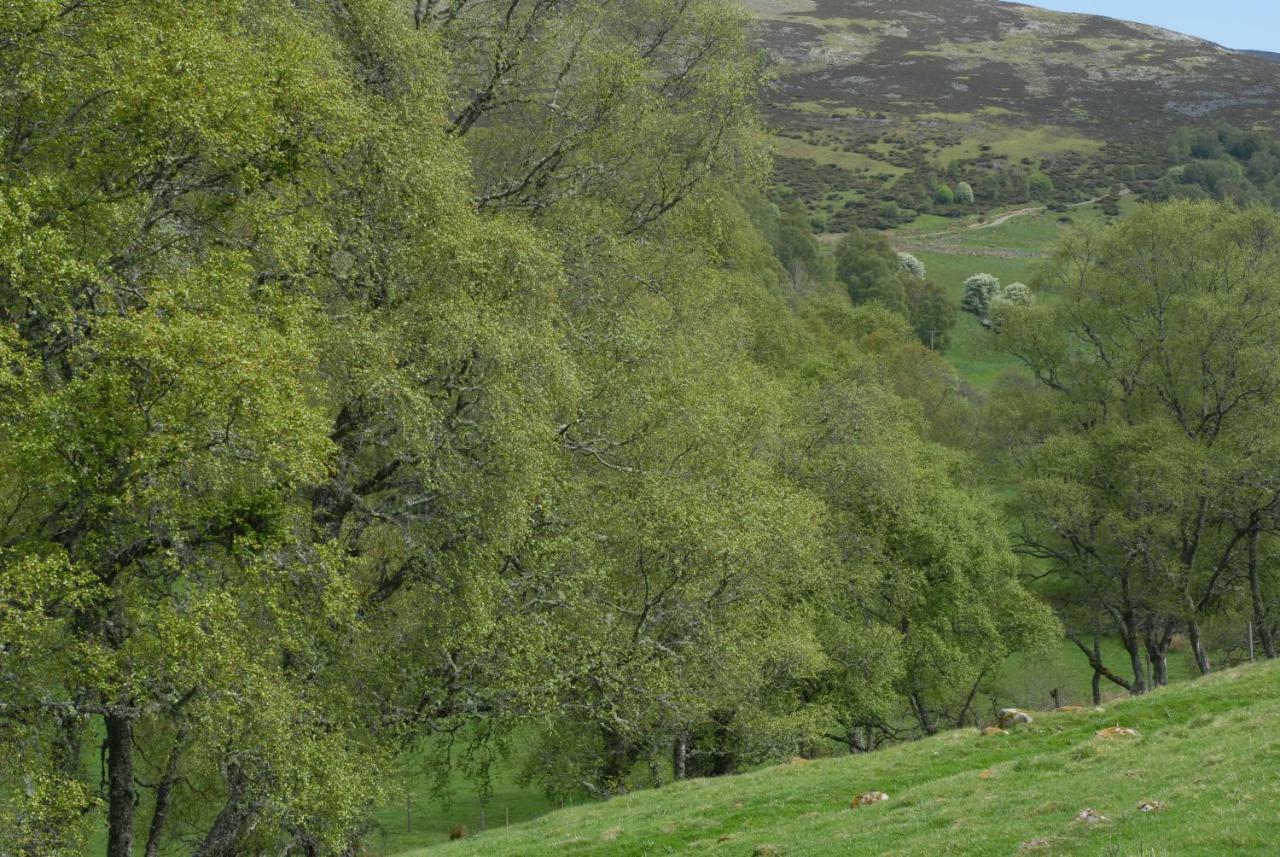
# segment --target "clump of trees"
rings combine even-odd
[[[986,273],[977,273],[966,279],[960,309],[978,318],[983,326],[989,328],[999,328],[1005,316],[1018,309],[1031,306],[1034,301],[1034,295],[1028,285],[1018,282],[1002,285],[997,277]]]
[[[1275,575],[1280,498],[1276,408],[1280,376],[1274,356],[1280,342],[1280,214],[1270,208],[1180,202],[1146,208],[1109,229],[1081,231],[1062,244],[1044,275],[1058,298],[1010,315],[999,330],[999,342],[1029,368],[1035,382],[1009,379],[994,401],[991,423],[1000,422],[999,443],[1019,484],[1020,550],[1046,564],[1053,581],[1050,589],[1068,630],[1100,676],[1137,694],[1168,681],[1168,658],[1175,639],[1184,634],[1201,674],[1212,669],[1204,628],[1216,621],[1232,617],[1241,630],[1249,623],[1264,655],[1275,657],[1280,582]],[[1126,666],[1105,665],[1091,637],[1118,634],[1129,657]]]
[[[1272,133],[1261,130],[1244,130],[1222,123],[1212,128],[1186,128],[1179,131],[1169,143],[1167,157],[1172,164],[1156,184],[1151,196],[1158,200],[1180,199],[1229,201],[1244,205],[1256,203],[1275,205],[1280,201],[1280,140]]]
[[[94,828],[105,829],[108,857],[182,849],[194,854],[354,854],[404,749],[425,744],[442,783],[458,760],[483,786],[486,766],[518,733],[529,776],[550,792],[610,794],[675,775],[727,773],[744,764],[793,755],[830,733],[857,750],[962,722],[1006,653],[1046,641],[1054,621],[1024,589],[992,500],[973,484],[963,456],[940,445],[971,413],[944,364],[917,341],[904,313],[942,312],[930,291],[879,241],[855,237],[833,264],[796,214],[763,203],[755,103],[762,71],[738,12],[717,0],[455,3],[140,0],[130,4],[20,2],[2,10],[0,173],[0,701],[0,853],[79,855]]]
[[[935,349],[944,349],[956,319],[955,307],[942,288],[927,279],[925,266],[912,255],[896,252],[888,240],[880,234],[854,229],[843,237],[834,249],[834,275],[855,304],[877,303],[906,318],[919,340]]]

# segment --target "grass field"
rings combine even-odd
[[[472,833],[482,830],[480,803],[473,787],[459,779],[453,783],[454,800],[446,807],[431,793],[430,781],[417,757],[408,757],[402,774],[403,780],[397,784],[413,803],[413,826],[409,829],[407,807],[401,801],[381,808],[375,816],[376,829],[365,841],[372,854],[400,855],[447,841],[450,830],[461,823]],[[1091,703],[1091,671],[1075,646],[1064,641],[1048,653],[1012,657],[976,706],[981,717],[991,719],[996,708],[1007,706],[1035,708],[1051,706],[1051,691],[1057,688],[1062,705]],[[494,791],[487,803],[484,821],[490,830],[536,818],[555,809],[535,787],[518,785],[514,762],[507,766],[498,765]],[[1194,667],[1188,655],[1174,652],[1169,660],[1171,682],[1181,682],[1191,677]],[[1104,661],[1122,672],[1127,658],[1116,639],[1103,640]],[[1125,695],[1122,689],[1104,682],[1103,693],[1107,701]]]
[[[1183,683],[1139,699],[1109,703],[1104,710],[1038,714],[1034,723],[1002,736],[983,737],[975,730],[960,730],[866,756],[784,765],[728,779],[691,781],[598,804],[553,813],[535,821],[433,849],[410,852],[418,857],[609,855],[616,857],[668,854],[760,855],[1144,855],[1195,856],[1277,853],[1275,821],[1280,804],[1280,663],[1227,670],[1202,681]],[[874,790],[888,793],[888,802],[850,810],[851,797]],[[1136,737],[1104,739],[1094,733],[1118,725],[1138,730]],[[1087,808],[1106,818],[1092,823],[1076,819]],[[1157,811],[1142,812],[1140,803],[1160,802]]]
[[[492,789],[483,806],[476,786],[459,776],[451,781],[449,800],[445,801],[435,794],[427,760],[420,754],[408,754],[403,761],[399,780],[395,785],[404,792],[404,799],[376,810],[373,820],[374,830],[365,838],[366,846],[373,854],[396,854],[426,845],[448,841],[450,832],[460,825],[472,832],[523,822],[555,809],[538,788],[518,784],[518,764],[514,761],[495,764]]]
[[[1038,270],[1057,242],[1072,228],[1105,222],[1105,217],[1095,204],[1071,208],[1066,214],[1043,211],[1033,215],[1014,217],[996,226],[968,228],[977,222],[975,218],[939,223],[940,218],[922,219],[890,236],[898,246],[913,253],[925,264],[929,278],[945,289],[957,305],[963,295],[965,279],[976,273],[990,273],[1006,284],[1013,282],[1035,283]],[[961,313],[951,335],[951,342],[946,354],[965,381],[979,389],[987,389],[1001,373],[1018,367],[1016,360],[992,349],[985,331],[974,316]],[[1139,204],[1129,196],[1121,200],[1122,216]]]

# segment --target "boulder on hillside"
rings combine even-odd
[[[1135,738],[1139,737],[1139,732],[1134,729],[1117,725],[1099,731],[1095,733],[1096,737],[1108,740],[1112,739],[1131,738]]]
[[[1027,712],[1023,710],[1015,708],[1007,708],[999,710],[997,721],[1000,727],[1007,729],[1020,724],[1029,724],[1033,722],[1033,717]]]
[[[889,800],[889,796],[885,793],[880,791],[872,791],[853,797],[849,808],[854,809],[879,803],[884,802]]]

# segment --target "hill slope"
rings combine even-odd
[[[1037,171],[1049,175],[1063,204],[1128,187],[1139,191],[1167,170],[1167,140],[1180,127],[1228,122],[1239,127],[1280,129],[1280,62],[1162,29],[1095,16],[1061,13],[995,0],[736,0],[756,16],[760,37],[773,59],[778,77],[768,105],[768,121],[778,139],[779,183],[807,202],[818,220],[837,233],[852,225],[894,227],[926,212],[952,214],[933,205],[934,189],[943,181],[972,183],[984,211],[1028,198],[1025,181]],[[1045,203],[1056,198],[1052,190],[1038,193],[1031,194]],[[882,209],[889,201],[907,214]]]
[[[1067,126],[1106,138],[1142,136],[1193,120],[1224,119],[1238,125],[1276,124],[1280,98],[1280,67],[1261,57],[1155,27],[1095,16],[1063,13],[990,0],[741,0],[761,21],[765,40],[782,73],[778,110],[794,110],[816,101],[826,106],[912,116],[998,112],[1010,121]]]
[[[694,854],[753,855],[1084,854],[1203,855],[1276,853],[1273,822],[1280,803],[1280,663],[1242,668],[1095,711],[1038,715],[1035,723],[1006,736],[984,737],[969,729],[862,757],[781,766],[738,777],[687,782],[601,804],[558,812],[536,821],[415,854],[511,856]],[[849,810],[852,796],[875,789],[889,793],[888,803]],[[1117,724],[1138,729],[1138,738],[1102,739],[1094,732]],[[1088,807],[1107,817],[1096,824],[1075,820]],[[1140,802],[1161,801],[1163,810],[1142,812]]]

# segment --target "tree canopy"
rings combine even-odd
[[[853,238],[834,264],[798,216],[761,202],[764,156],[755,125],[760,63],[733,8],[716,0],[626,3],[217,0],[96,3],[25,0],[0,10],[3,151],[0,164],[0,616],[0,853],[81,854],[90,831],[105,828],[108,857],[181,849],[197,855],[355,853],[401,752],[427,742],[441,783],[458,763],[479,780],[518,729],[529,776],[551,793],[611,794],[672,775],[714,774],[798,752],[834,728],[855,749],[962,721],[1005,652],[1043,641],[1053,621],[1025,592],[991,500],[968,474],[965,456],[935,441],[965,416],[938,356],[919,346],[903,313],[940,324],[936,297],[878,238]]]

